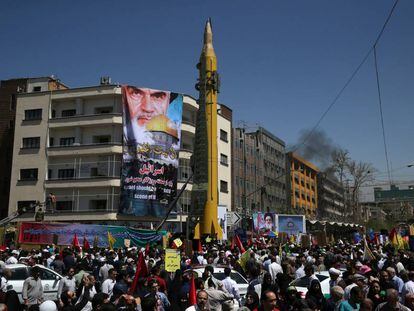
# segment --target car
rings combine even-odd
[[[35,265],[40,268],[40,278],[42,282],[44,294],[44,300],[57,300],[57,295],[58,287],[59,283],[62,278],[60,274],[42,265]],[[20,302],[23,303],[22,294],[23,284],[25,279],[31,276],[31,271],[32,267],[24,264],[9,264],[4,267],[11,270],[11,276],[8,282],[8,288],[17,292]]]
[[[322,271],[320,272],[315,273],[315,274],[320,283],[322,292],[325,297],[329,297],[330,295],[330,287],[329,283],[330,279],[330,276],[328,271]],[[309,283],[309,279],[305,277],[302,277],[291,282],[289,285],[292,286],[296,287],[297,291],[301,293],[302,298],[304,298],[305,297],[308,290]]]
[[[242,302],[244,302],[245,297],[247,293],[249,282],[238,272],[234,270],[231,270],[231,272],[230,277],[237,283],[239,292],[241,299]],[[220,281],[224,280],[225,277],[224,272],[224,268],[226,267],[214,267],[213,278]],[[187,273],[191,271],[192,271],[195,276],[198,277],[202,277],[202,275],[205,269],[205,266],[195,266],[193,269],[187,270],[183,273]]]

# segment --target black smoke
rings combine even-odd
[[[317,166],[323,171],[330,171],[333,164],[332,160],[334,155],[340,148],[326,133],[323,129],[317,129],[312,132],[311,129],[304,129],[300,131],[298,141],[295,148],[299,148],[295,152],[304,158]]]

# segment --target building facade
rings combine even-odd
[[[405,222],[410,219],[414,218],[414,185],[409,185],[402,189],[400,187],[393,184],[389,189],[384,189],[380,187],[374,187],[374,200],[377,205],[386,213],[386,220],[397,223],[400,222]]]
[[[318,200],[317,213],[317,220],[338,221],[345,221],[346,211],[345,190],[343,186],[337,181],[332,177],[323,172],[319,172],[317,175],[317,196]]]
[[[287,204],[286,177],[285,142],[260,126],[256,131],[248,132],[243,128],[233,128],[233,203],[235,210],[243,215],[250,216],[253,212],[257,211],[285,213]]]
[[[53,77],[39,77],[37,78],[23,78],[4,80],[0,81],[0,167],[2,168],[0,176],[0,218],[6,217],[8,213],[9,195],[11,176],[13,149],[14,134],[16,110],[16,100],[17,94],[25,92],[29,93],[60,89],[64,89],[68,88]],[[33,117],[29,115],[28,118]]]
[[[46,213],[46,220],[53,221],[115,222],[127,225],[132,217],[117,215],[119,202],[121,181],[120,176],[122,161],[122,105],[121,88],[116,85],[104,84],[99,86],[31,93],[22,93],[17,96],[16,115],[16,126],[14,138],[14,153],[11,178],[9,214],[15,212],[18,208],[31,206],[35,201],[44,202],[50,192],[56,196],[56,210]],[[181,147],[179,155],[178,190],[183,184],[191,175],[190,160],[194,146],[195,120],[198,104],[194,98],[184,95],[183,118],[181,136]],[[190,206],[190,192],[192,188],[191,181],[179,202],[179,213],[186,214]],[[231,200],[223,195],[221,203],[230,206]],[[26,116],[36,114],[36,121],[29,120]],[[219,151],[231,158],[228,149]],[[227,176],[220,177],[231,185],[231,179],[226,180]],[[228,124],[222,121],[222,128],[228,128]]]
[[[306,216],[306,218],[311,220],[316,219],[318,206],[318,191],[317,176],[319,169],[313,164],[294,153],[291,152],[287,154],[287,165],[289,168],[288,181],[290,185],[290,214],[301,214]]]

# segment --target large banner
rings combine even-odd
[[[306,223],[305,216],[301,215],[279,215],[277,216],[278,222],[278,232],[284,232],[290,235],[293,235],[298,236],[302,233],[306,233]]]
[[[223,240],[227,240],[227,208],[228,207],[219,205],[218,208],[218,216],[219,224],[222,230],[222,238]]]
[[[108,247],[108,231],[115,239],[114,247],[119,248],[124,247],[124,239],[130,240],[130,246],[144,246],[148,243],[154,243],[162,240],[162,236],[167,232],[163,231],[156,232],[154,231],[134,229],[129,227],[117,226],[112,226],[85,224],[53,223],[37,223],[23,222],[20,227],[19,236],[19,243],[24,244],[44,244],[71,245],[75,234],[76,234],[82,246],[85,237],[91,246],[96,245],[99,247]]]
[[[127,85],[122,87],[123,109],[123,162],[121,180],[121,196],[119,213],[124,214],[154,218],[163,217],[166,213],[168,204],[172,201],[176,193],[177,184],[178,156],[180,146],[183,103],[183,96],[172,92],[149,89]]]
[[[268,213],[258,212],[253,214],[253,226],[255,231],[258,232],[267,234],[271,232],[283,232],[289,235],[293,235],[297,236],[301,233],[306,233],[306,225],[305,216],[301,215],[281,215],[274,213]]]

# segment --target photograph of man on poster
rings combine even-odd
[[[182,95],[170,92],[126,85],[122,87],[123,111],[123,157],[121,202],[119,212],[123,214],[128,214],[139,216],[159,217],[164,215],[167,206],[174,196],[176,189],[178,162],[178,154],[180,147],[182,112]]]

